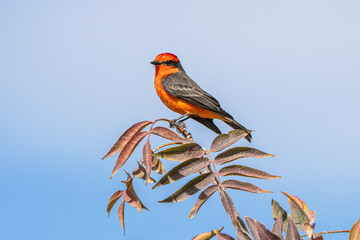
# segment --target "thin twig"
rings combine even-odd
[[[215,170],[216,175],[215,176],[215,184],[219,185],[218,191],[220,195],[227,191],[226,190],[222,185],[215,167],[214,162],[211,157],[209,152],[205,149],[204,148],[205,153],[210,161],[211,161],[214,168],[214,170],[212,168],[210,165],[205,168],[210,172],[214,172]],[[166,119],[164,120],[166,120],[176,127],[179,133],[182,134],[189,144],[194,142],[191,133],[187,132],[186,125],[182,122],[176,123],[177,122],[174,123]],[[236,223],[233,223],[236,229],[241,229],[239,230],[245,234],[251,240],[250,235],[245,226],[241,218],[237,219]],[[235,206],[234,207],[236,212],[237,212]],[[181,124],[180,126],[177,124]],[[237,215],[239,215],[238,212]]]
[[[317,233],[315,234],[326,234],[341,233],[348,233],[351,231],[347,230],[339,230],[337,231],[325,231]],[[301,235],[301,237],[305,237],[308,235]]]

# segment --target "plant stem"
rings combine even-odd
[[[326,234],[341,233],[348,233],[351,231],[347,230],[339,230],[337,231],[325,231],[317,233],[318,234]],[[308,235],[303,235],[300,237],[305,237]]]
[[[212,168],[210,165],[205,168],[210,172],[214,172],[215,170],[216,175],[215,176],[215,181],[214,181],[216,185],[219,185],[218,191],[220,195],[224,195],[224,194],[228,195],[225,188],[221,185],[221,182],[216,169],[214,162],[211,157],[209,152],[205,149],[204,148],[205,153],[211,162],[214,168],[214,170]],[[251,239],[250,235],[243,221],[239,215],[232,201],[231,200],[234,209],[238,218],[235,220],[231,219],[231,221],[235,227],[236,231],[240,231],[245,235],[246,239]],[[178,132],[184,136],[188,143],[194,143],[191,133],[187,132],[186,126],[183,122],[175,123],[177,122],[174,123],[166,119],[162,119],[160,120],[167,121],[177,128]],[[181,124],[180,126],[178,125]]]

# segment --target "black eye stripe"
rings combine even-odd
[[[163,61],[162,64],[169,65],[171,65],[175,63],[174,61],[170,60],[166,61]]]

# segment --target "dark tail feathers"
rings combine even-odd
[[[221,132],[217,126],[213,123],[213,119],[203,118],[196,116],[191,116],[191,118],[197,121],[207,127],[213,131],[218,134],[221,134]],[[251,133],[252,131],[247,129],[243,126],[234,120],[234,119],[226,117],[228,121],[224,121],[225,123],[234,129],[239,129],[243,130],[249,134],[244,138],[248,141],[251,142],[252,138]]]
[[[247,129],[243,126],[237,122],[233,119],[229,118],[226,119],[229,121],[224,121],[225,123],[234,129],[239,129],[243,130],[249,134],[245,137],[246,140],[251,143],[252,138],[251,133],[252,131]]]
[[[191,118],[197,121],[207,127],[213,131],[218,134],[221,134],[221,132],[217,126],[213,123],[213,119],[203,118],[196,116],[191,116]]]

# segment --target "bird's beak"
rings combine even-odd
[[[156,65],[160,65],[161,63],[157,61],[153,61],[149,63],[152,63],[150,64]]]

